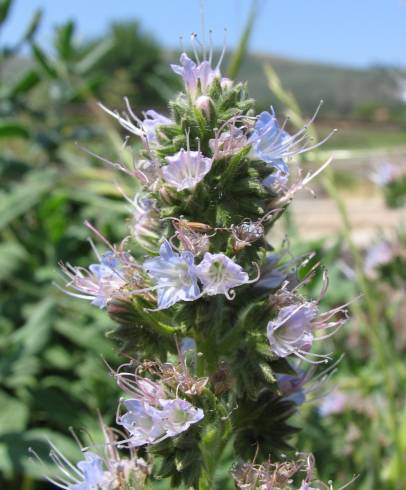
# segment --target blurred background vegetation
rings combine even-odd
[[[127,95],[138,112],[152,107],[165,111],[165,102],[179,87],[167,64],[179,55],[163,49],[136,20],[113,24],[102,37],[77,43],[75,25],[71,20],[56,28],[52,45],[45,48],[36,41],[42,15],[37,11],[18,42],[9,46],[6,39],[0,47],[0,281],[0,488],[29,490],[49,487],[39,480],[41,470],[29,461],[27,448],[33,446],[44,456],[47,451],[46,437],[75,459],[77,451],[68,431],[70,426],[97,431],[96,410],[100,410],[108,423],[113,418],[117,392],[106,371],[103,359],[115,366],[119,360],[108,332],[112,325],[106,314],[80,301],[70,299],[52,285],[58,280],[57,261],[86,265],[94,261],[83,220],[91,220],[113,243],[127,234],[129,211],[114,183],[117,175],[109,168],[79,150],[78,144],[115,160],[121,148],[123,136],[96,107],[98,99],[110,107],[122,107],[122,98]],[[356,489],[406,489],[404,471],[406,448],[406,393],[405,242],[400,209],[405,203],[406,105],[399,88],[399,73],[381,66],[360,70],[306,63],[261,55],[245,56],[254,17],[250,17],[237,54],[227,54],[225,64],[242,80],[248,79],[251,95],[258,100],[258,111],[272,104],[290,116],[293,125],[302,123],[304,115],[310,115],[322,97],[328,102],[314,132],[323,135],[333,126],[341,128],[337,136],[302,164],[308,168],[334,149],[338,163],[316,186],[321,202],[314,203],[309,195],[301,195],[280,232],[281,238],[288,229],[293,252],[301,253],[313,248],[330,272],[332,286],[326,300],[326,308],[364,295],[352,306],[353,320],[332,342],[331,351],[347,354],[327,387],[328,394],[324,399],[306,404],[296,424],[304,428],[297,445],[303,450],[315,452],[321,479],[344,483],[359,473]],[[369,177],[388,159],[397,172],[379,188]],[[386,248],[368,270],[365,262],[370,244]],[[0,0],[0,30],[6,24],[13,1]],[[317,295],[317,282],[309,291]],[[127,182],[129,194],[135,190]]]

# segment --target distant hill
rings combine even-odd
[[[268,88],[263,66],[269,62],[280,78],[284,87],[294,93],[303,111],[311,115],[321,99],[325,101],[321,117],[346,118],[351,116],[363,114],[370,109],[366,119],[370,119],[370,112],[382,106],[392,111],[401,111],[406,114],[406,103],[402,100],[402,89],[399,82],[399,72],[385,67],[374,67],[363,69],[295,60],[272,55],[256,54],[249,54],[243,63],[239,75],[238,80],[248,80],[250,95],[257,100],[258,109],[268,108],[271,104],[278,107],[277,103],[272,97]],[[29,58],[20,58],[9,61],[2,68],[0,74],[4,79],[15,80],[25,69],[33,64]],[[167,51],[164,56],[165,62],[170,63],[176,62],[179,52]],[[167,75],[171,68],[164,66],[161,72]],[[223,72],[227,64],[229,57],[227,55],[223,64]],[[402,116],[402,123],[406,123],[406,116]],[[402,75],[406,81],[406,72]]]
[[[276,56],[251,54],[244,62],[238,77],[241,80],[248,80],[250,93],[256,98],[259,107],[267,107],[274,102],[268,89],[263,67],[266,63],[270,63],[280,78],[284,87],[294,93],[304,111],[309,114],[314,110],[321,98],[325,101],[322,115],[341,116],[347,116],[368,105],[395,107],[400,103],[400,90],[396,76],[391,68],[373,67],[366,69],[358,69],[333,65],[293,60]]]

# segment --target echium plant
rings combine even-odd
[[[230,465],[230,480],[239,488],[293,488],[292,477],[301,465],[283,459],[282,454],[293,450],[289,439],[297,429],[288,422],[309,393],[319,385],[324,373],[313,378],[310,389],[304,388],[319,365],[329,361],[327,356],[312,351],[314,343],[332,335],[346,320],[344,307],[322,312],[319,304],[327,284],[326,273],[319,298],[304,298],[300,290],[318,271],[311,255],[293,258],[286,247],[276,252],[266,239],[275,221],[283,214],[297,190],[303,188],[324,166],[312,174],[294,176],[289,163],[298,155],[315,147],[307,135],[307,126],[291,135],[285,123],[280,125],[273,110],[256,115],[254,100],[248,97],[246,83],[236,83],[221,75],[220,62],[213,68],[212,57],[193,60],[184,52],[173,69],[184,81],[184,91],[170,101],[168,117],[151,110],[139,118],[125,99],[125,113],[103,108],[143,144],[133,168],[115,162],[138,191],[133,199],[126,196],[134,208],[128,237],[115,247],[91,225],[87,224],[109,250],[97,256],[98,262],[85,269],[64,264],[63,269],[69,281],[64,289],[74,296],[90,300],[97,307],[104,308],[119,325],[113,333],[130,362],[111,372],[124,393],[117,410],[118,441],[108,443],[116,449],[128,449],[145,460],[145,486],[157,479],[169,478],[168,487],[216,489],[216,471],[219,465]],[[139,488],[127,483],[124,470],[120,478],[94,454],[89,452],[74,474],[74,485],[64,480],[58,486],[69,489]],[[301,489],[311,488],[308,474],[297,482]],[[238,468],[249,469],[244,474]]]

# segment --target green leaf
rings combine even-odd
[[[44,346],[47,344],[52,326],[54,315],[54,301],[47,298],[41,302],[30,312],[30,316],[25,325],[16,331],[13,336],[14,342],[23,344],[24,353],[27,355],[37,354],[41,352]]]
[[[0,245],[0,280],[3,280],[9,276],[19,267],[22,262],[28,258],[28,254],[25,248],[20,244],[16,241],[6,241]]]
[[[30,69],[24,73],[22,77],[17,80],[9,89],[8,87],[4,95],[2,94],[5,98],[10,97],[14,97],[18,95],[26,93],[36,86],[40,80],[38,73],[35,69]]]
[[[58,28],[57,27],[55,46],[59,55],[62,60],[66,61],[70,59],[73,53],[72,38],[74,32],[75,26],[73,21],[68,21],[66,24]]]
[[[25,403],[9,395],[3,391],[0,391],[0,404],[1,408],[0,413],[0,435],[8,432],[21,431],[25,428],[28,418],[28,408]]]
[[[33,38],[37,31],[39,27],[40,23],[42,19],[43,13],[42,9],[39,9],[35,10],[31,18],[31,20],[27,27],[25,32],[22,37],[22,40],[30,40]]]
[[[76,65],[76,69],[77,73],[83,75],[87,73],[93,69],[108,52],[114,47],[114,43],[113,39],[106,39],[95,47],[83,58]]]
[[[44,51],[35,44],[32,44],[32,50],[34,58],[45,73],[47,75],[51,78],[54,79],[58,78],[58,74],[57,70],[52,63],[48,58]]]
[[[245,56],[246,56],[248,49],[248,45],[253,29],[254,25],[258,12],[258,8],[257,1],[253,0],[251,5],[251,9],[248,16],[244,30],[239,41],[238,48],[234,51],[227,68],[227,73],[230,79],[235,79],[237,76],[239,71]]]
[[[0,471],[8,480],[17,474],[22,474],[37,478],[43,478],[45,474],[51,474],[55,469],[55,465],[50,462],[49,455],[50,448],[48,440],[54,443],[63,454],[70,460],[76,463],[80,458],[80,453],[76,443],[72,439],[57,432],[45,429],[33,429],[26,432],[10,431],[0,436]],[[28,450],[31,446],[44,461],[45,466],[33,460]]]
[[[10,138],[14,137],[23,138],[29,138],[29,133],[27,129],[19,122],[7,121],[0,121],[0,138]]]
[[[0,26],[4,23],[8,16],[12,5],[12,0],[1,0],[0,3]]]
[[[0,229],[5,227],[9,223],[34,206],[41,198],[43,194],[53,188],[55,184],[56,176],[54,171],[38,171],[32,172],[27,179],[22,181],[22,183],[14,187],[10,192],[6,193],[0,194]]]

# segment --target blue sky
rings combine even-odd
[[[406,0],[259,0],[261,10],[251,44],[252,50],[289,56],[295,58],[360,66],[381,63],[406,66]],[[137,18],[141,20],[146,30],[167,46],[178,46],[178,36],[187,37],[192,31],[201,31],[200,0],[16,0],[10,20],[0,35],[10,42],[17,39],[35,8],[43,6],[45,13],[44,24],[40,34],[40,42],[45,43],[51,39],[53,26],[70,18],[77,20],[79,37],[85,38],[100,34],[112,20]],[[251,0],[205,0],[206,27],[214,29],[214,37],[221,45],[224,27],[228,28],[228,46],[233,47],[236,43],[251,3]]]

